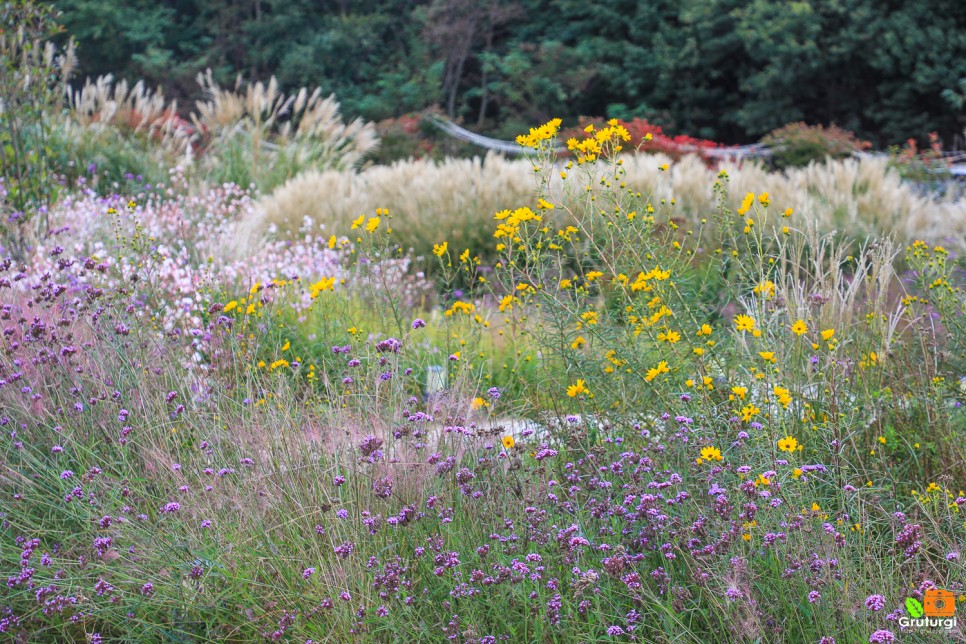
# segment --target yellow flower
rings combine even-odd
[[[770,197],[768,191],[759,195],[758,199],[761,204],[766,207],[770,204]]]
[[[755,328],[755,320],[751,316],[744,314],[740,314],[735,317],[735,323],[737,331],[753,331]]]
[[[674,331],[668,331],[665,333],[659,333],[658,338],[659,341],[665,341],[669,343],[673,344],[679,341],[681,336],[678,332]]]
[[[733,387],[732,390],[733,394],[737,396],[739,399],[743,399],[747,393],[747,388],[742,386],[737,387]]]
[[[786,452],[793,452],[801,448],[798,442],[794,437],[790,436],[786,436],[785,438],[778,441],[777,445],[779,450]]]
[[[582,336],[578,336],[571,344],[571,348],[575,350],[580,349],[584,345],[586,341]]]
[[[776,363],[777,359],[775,356],[774,352],[759,352],[760,357],[767,362]]]
[[[556,135],[562,123],[561,118],[554,118],[545,124],[535,128],[530,128],[529,134],[525,135],[520,135],[516,138],[516,142],[521,146],[535,149],[541,148],[543,142],[550,139]]]
[[[368,220],[366,227],[367,232],[371,233],[376,230],[380,223],[380,217],[373,217]]]
[[[741,416],[742,420],[746,422],[751,420],[755,416],[759,414],[761,409],[752,404],[750,404],[741,409]]]
[[[334,286],[336,280],[335,276],[330,278],[323,278],[314,284],[310,286],[309,291],[310,296],[312,299],[316,299],[319,293],[328,290],[334,290]]]
[[[586,278],[588,282],[593,281],[603,275],[603,273],[599,271],[591,271],[586,274]]]
[[[572,280],[570,279],[564,279],[559,282],[559,288],[564,289],[565,289],[569,288],[572,284]]]
[[[361,215],[352,222],[351,229],[354,230],[360,226],[362,225],[362,224],[365,220],[365,215]]]
[[[227,313],[233,310],[238,307],[238,303],[235,299],[224,306],[223,312]]]
[[[793,478],[797,479],[803,474],[803,470],[799,468],[794,468],[793,473]]]
[[[659,170],[663,171],[667,171],[669,168],[669,164],[665,163],[659,166]]]
[[[474,314],[476,310],[474,304],[460,301],[455,301],[450,309],[444,312],[444,316],[451,317],[457,313],[462,313],[469,315]]]
[[[291,345],[290,346],[290,341],[286,340],[286,341],[282,347],[281,350],[284,352],[289,350]]]
[[[778,401],[783,407],[783,408],[787,409],[792,400],[792,398],[789,390],[785,388],[778,386],[774,386],[773,392],[776,397]]]
[[[551,210],[555,208],[554,204],[547,201],[542,198],[538,198],[538,209],[547,210]]]
[[[708,461],[723,461],[721,453],[719,449],[712,446],[713,447],[706,447],[701,450],[701,459]]]
[[[793,209],[789,207],[784,211],[783,216],[786,217],[790,217],[793,213]]]
[[[807,331],[807,326],[804,320],[799,319],[793,324],[791,328],[792,332],[798,336],[804,335]]]
[[[477,397],[472,400],[471,406],[473,410],[478,410],[483,407],[487,405],[486,401],[482,397]]]
[[[519,299],[512,295],[505,295],[501,300],[498,307],[500,312],[504,312],[508,310],[512,310],[514,304],[521,302]]]
[[[662,361],[654,368],[649,369],[645,377],[645,381],[650,382],[659,375],[663,373],[669,373],[670,370],[666,361]]]
[[[835,331],[834,329],[826,329],[821,332],[821,336],[823,340],[827,341],[833,338]]]
[[[596,311],[588,311],[581,314],[581,319],[588,325],[596,325],[598,322],[598,315]]]
[[[744,216],[750,209],[755,199],[754,193],[747,193],[741,205],[737,210],[737,212],[740,216]]]
[[[753,290],[754,294],[763,295],[767,300],[775,296],[775,284],[770,280],[765,280],[757,285]]]
[[[433,252],[436,256],[441,257],[447,252],[448,246],[448,242],[444,242],[440,244],[434,244]]]
[[[712,330],[711,326],[707,324],[703,324],[699,330],[696,333],[697,336],[709,336],[712,334]]]
[[[882,444],[886,444],[886,438],[883,436],[879,436],[878,439],[879,443]]]
[[[574,398],[581,394],[588,394],[589,391],[585,385],[585,381],[582,379],[578,379],[576,384],[569,386],[567,390],[567,395],[572,398]]]
[[[515,444],[515,439],[511,436],[504,436],[501,441],[502,445],[507,449],[512,449]]]

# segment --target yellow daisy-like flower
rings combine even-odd
[[[504,448],[508,449],[512,449],[515,444],[515,439],[511,436],[506,436],[502,438],[501,442]]]
[[[433,252],[436,256],[440,257],[446,253],[448,248],[448,242],[444,242],[440,244],[434,244]]]
[[[740,314],[735,317],[735,323],[737,331],[753,331],[755,328],[755,320],[751,316],[744,314]]]
[[[587,394],[590,392],[587,388],[583,379],[578,379],[576,384],[569,386],[567,390],[567,395],[572,398],[574,398],[582,394]]]
[[[659,341],[665,341],[672,344],[678,342],[681,336],[678,332],[674,331],[669,331],[665,332],[659,333],[658,338]]]
[[[701,459],[708,461],[723,461],[722,456],[720,451],[717,447],[709,446],[711,447],[706,447],[701,450]]]
[[[790,436],[786,436],[786,437],[778,441],[778,449],[785,452],[793,452],[801,448],[798,442],[794,437]]]
[[[774,352],[759,352],[759,354],[763,360],[767,361],[765,362],[777,363],[777,359],[775,356]]]
[[[823,340],[827,341],[833,338],[835,331],[834,329],[826,329],[821,332],[821,336]]]
[[[755,416],[759,414],[761,410],[753,404],[750,404],[741,409],[741,419],[746,422],[751,420]]]
[[[792,325],[791,329],[794,334],[798,336],[804,335],[808,331],[807,326],[804,320],[799,319]]]

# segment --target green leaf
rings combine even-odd
[[[921,603],[916,599],[911,597],[907,599],[905,603],[907,611],[912,618],[917,618],[921,617],[924,613],[923,607]]]

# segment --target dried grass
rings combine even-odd
[[[297,176],[260,200],[262,230],[269,228],[284,236],[296,234],[308,219],[334,233],[347,233],[350,220],[377,207],[389,207],[394,215],[393,226],[403,244],[425,255],[435,243],[445,240],[453,247],[487,248],[490,244],[493,212],[534,202],[535,184],[531,162],[491,154],[483,159],[449,159],[441,163],[419,160],[369,168],[361,172],[307,172]],[[728,167],[728,195],[733,208],[747,192],[769,192],[774,209],[794,208],[793,224],[802,227],[813,225],[821,232],[840,231],[860,240],[893,235],[903,242],[918,238],[955,247],[966,247],[966,202],[923,197],[888,167],[886,159],[867,158],[819,163],[781,173],[769,172],[757,162]],[[695,220],[708,215],[714,207],[712,186],[718,173],[692,155],[674,163],[668,172],[658,167],[673,160],[662,155],[634,155],[625,158],[627,187],[652,195],[652,200],[675,198],[681,216]],[[555,177],[552,188],[554,194],[565,195],[560,179]]]

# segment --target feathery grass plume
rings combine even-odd
[[[302,87],[295,95],[287,95],[279,89],[277,80],[273,77],[267,82],[244,83],[239,75],[233,89],[224,89],[216,83],[210,70],[198,75],[198,81],[207,98],[197,103],[191,119],[200,137],[204,153],[199,161],[204,177],[213,182],[233,182],[244,187],[254,184],[260,191],[267,192],[302,171],[347,170],[355,166],[379,144],[374,126],[358,118],[346,125],[340,116],[338,103],[334,96],[322,97],[320,87],[312,91]]]
[[[525,161],[509,161],[499,155],[489,154],[483,159],[449,159],[441,163],[425,160],[400,161],[388,166],[372,166],[358,173],[333,171],[321,172],[311,171],[298,175],[261,200],[265,225],[273,225],[282,236],[295,234],[307,217],[334,234],[347,234],[353,220],[362,212],[369,212],[385,204],[391,204],[393,238],[405,249],[413,249],[413,256],[431,258],[434,244],[446,239],[457,254],[467,248],[486,259],[494,213],[531,197],[534,191],[533,178]]]
[[[82,88],[67,93],[67,110],[62,117],[54,120],[52,154],[70,185],[91,185],[104,194],[132,179],[146,185],[155,185],[168,179],[168,169],[190,160],[195,135],[190,124],[178,116],[176,101],[168,102],[159,88],[151,92],[140,80],[131,87],[125,80],[116,81],[109,74],[92,81],[88,78]]]

